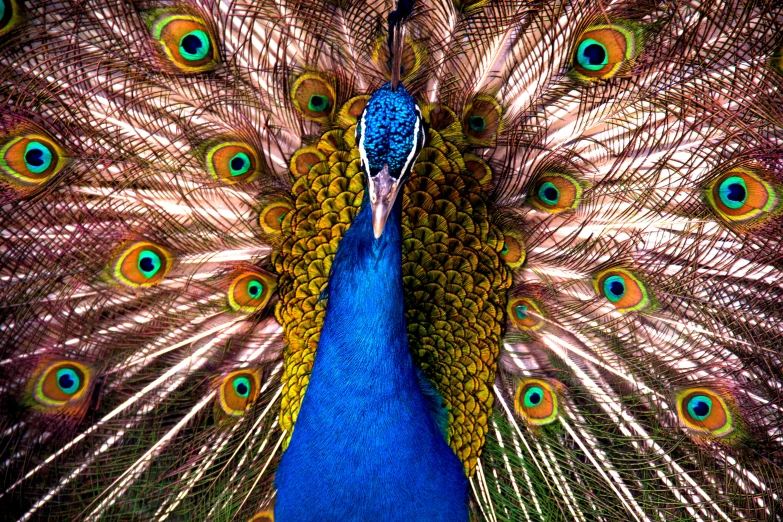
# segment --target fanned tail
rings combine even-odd
[[[574,521],[781,520],[783,481],[783,307],[783,60],[783,9],[771,2],[420,1],[396,38],[401,63],[389,60],[388,1],[124,2],[116,0],[40,3],[5,0],[0,23],[0,385],[1,503],[13,520],[264,520],[274,502],[273,474],[304,394],[322,319],[331,256],[363,197],[354,127],[369,93],[396,76],[420,102],[428,127],[427,142],[404,195],[404,273],[412,354],[448,407],[448,438],[470,475],[475,520]]]

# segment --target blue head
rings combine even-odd
[[[356,140],[359,146],[362,165],[367,181],[367,192],[370,198],[374,236],[379,238],[400,191],[410,172],[423,146],[425,135],[421,111],[415,101],[401,84],[393,91],[388,83],[374,92],[359,119],[356,129]]]

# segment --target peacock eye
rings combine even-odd
[[[526,258],[526,254],[524,242],[515,234],[508,233],[504,235],[504,243],[499,253],[500,258],[511,268],[516,268],[524,264]]]
[[[606,47],[599,42],[591,38],[587,38],[578,45],[576,56],[578,65],[583,68],[592,71],[596,71],[601,69],[608,64],[608,53]]]
[[[80,398],[89,381],[91,371],[86,367],[78,363],[67,361],[52,364],[45,368],[38,379],[34,389],[34,398],[41,404],[52,407],[62,406],[70,401]]]
[[[206,158],[206,168],[212,177],[230,184],[251,181],[260,174],[260,163],[258,155],[250,146],[240,142],[228,142],[215,145],[207,149]]]
[[[484,117],[479,115],[473,115],[468,118],[468,128],[472,131],[477,132],[483,132],[487,128],[486,122]]]
[[[144,241],[138,241],[125,246],[115,258],[113,265],[113,273],[115,278],[122,283],[132,287],[148,287],[159,283],[168,271],[172,263],[173,257],[169,251],[158,245]]]
[[[293,206],[286,200],[280,199],[268,202],[262,209],[259,218],[259,224],[264,234],[271,235],[277,235],[283,230],[284,222],[287,215],[293,210]]]
[[[17,0],[0,0],[0,36],[1,36],[11,31],[14,27],[18,26],[22,19],[20,6]]]
[[[688,400],[687,407],[688,413],[692,419],[700,422],[705,420],[709,415],[712,409],[712,400],[708,397],[704,395],[695,395]]]
[[[574,48],[573,57],[574,75],[579,79],[589,81],[610,78],[618,73],[623,66],[627,66],[640,52],[639,36],[633,29],[616,24],[605,24],[590,27],[579,37]]]
[[[753,170],[738,168],[725,173],[710,184],[707,191],[707,200],[709,205],[721,218],[730,223],[742,224],[752,222],[762,222],[773,216],[780,206],[780,200],[779,193],[775,186],[763,179],[761,175]]]
[[[464,130],[470,141],[476,145],[491,145],[494,141],[500,129],[502,113],[503,113],[501,105],[492,97],[484,95],[478,95],[473,100],[465,109],[462,120]]]
[[[558,405],[557,394],[554,390],[552,384],[542,379],[523,379],[517,385],[515,395],[515,409],[530,425],[540,426],[549,424],[553,422],[557,419],[558,411]]]
[[[312,94],[308,103],[308,109],[313,112],[320,113],[328,108],[329,99],[325,96],[320,94]]]
[[[400,74],[403,79],[419,69],[426,55],[424,48],[419,42],[405,38],[400,66]],[[386,79],[390,79],[392,65],[389,53],[386,36],[382,36],[376,39],[372,59],[379,71],[383,74]]]
[[[250,396],[251,388],[251,381],[246,377],[243,376],[234,378],[233,383],[234,390],[237,396],[245,399]]]
[[[530,386],[527,390],[524,395],[523,404],[526,408],[532,408],[538,406],[543,402],[544,392],[542,388],[538,386]]]
[[[258,397],[260,386],[260,374],[256,371],[241,370],[231,373],[223,378],[219,388],[219,403],[223,411],[230,416],[240,416],[244,414],[248,406],[254,402]]]
[[[727,401],[728,397],[724,398],[721,392],[707,388],[689,388],[678,393],[676,398],[678,416],[686,427],[699,433],[706,433],[719,437],[726,435],[734,430],[734,423],[732,414]]]
[[[534,184],[533,195],[531,199],[533,206],[539,209],[550,213],[555,214],[568,210],[575,209],[579,204],[581,200],[583,189],[579,182],[570,175],[558,173],[546,173],[538,178]]]
[[[152,34],[171,63],[182,72],[189,73],[198,73],[214,69],[218,64],[218,58],[217,47],[208,27],[202,19],[192,15],[163,12],[154,22],[152,26]]]
[[[527,298],[517,298],[515,299],[510,299],[507,308],[507,312],[512,324],[516,327],[524,331],[536,331],[544,325],[544,315],[538,305],[534,300]]]
[[[179,44],[179,52],[182,57],[191,62],[198,61],[204,59],[209,53],[211,46],[209,38],[206,32],[202,30],[196,30],[188,33],[181,37]]]
[[[252,280],[248,282],[247,289],[248,294],[253,298],[256,299],[262,294],[263,290],[263,285],[260,281],[256,280]]]
[[[233,310],[250,313],[254,312],[263,308],[268,302],[276,287],[276,282],[272,275],[260,270],[256,271],[249,271],[241,273],[234,278],[229,288],[228,295],[229,304]]]
[[[35,133],[16,135],[12,133],[7,141],[0,147],[0,168],[10,182],[20,188],[42,184],[62,170],[66,162],[65,151],[52,139],[42,134]]]
[[[162,267],[162,261],[160,256],[154,250],[144,249],[138,254],[138,267],[141,273],[148,279],[153,277],[158,274]]]
[[[594,280],[594,284],[596,291],[608,300],[621,312],[636,311],[644,309],[652,306],[652,301],[644,284],[635,275],[628,271],[623,269],[613,269],[602,272]]]
[[[625,295],[626,291],[625,279],[621,276],[614,275],[606,278],[603,283],[603,290],[606,297],[613,303],[619,302]]]
[[[299,113],[305,118],[322,123],[326,123],[330,121],[335,105],[336,96],[332,80],[325,75],[317,73],[305,73],[295,80],[291,94],[294,105]]]

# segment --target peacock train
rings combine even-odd
[[[783,3],[761,0],[0,0],[0,520],[19,521],[464,522],[783,521]]]

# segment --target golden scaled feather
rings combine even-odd
[[[470,476],[474,520],[783,521],[783,110],[783,7],[773,1],[472,1],[422,0],[406,25],[402,82],[421,104],[429,127],[426,145],[404,196],[404,265],[408,329],[413,355],[448,406],[448,439]],[[388,80],[385,19],[393,4],[383,1],[0,1],[0,311],[1,518],[12,520],[269,520],[274,502],[274,470],[294,423],[316,349],[331,259],[363,196],[352,127],[368,94]]]

